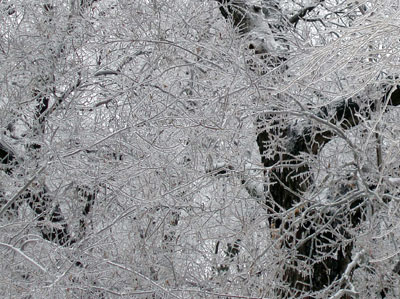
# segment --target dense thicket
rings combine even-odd
[[[157,298],[396,298],[399,294],[398,224],[400,176],[399,172],[398,109],[400,94],[398,74],[398,5],[396,1],[251,1],[229,0],[207,1],[164,0],[144,1],[33,1],[0,1],[0,178],[0,295],[4,297],[35,298],[111,298],[116,297]]]

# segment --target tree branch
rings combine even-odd
[[[47,273],[47,270],[37,262],[28,256],[20,249],[13,246],[12,245],[0,242],[0,246],[10,249],[22,256],[23,258],[36,267],[42,271],[42,272]]]
[[[46,166],[41,167],[38,172],[30,179],[28,181],[9,201],[4,205],[0,211],[0,219],[3,214],[4,214],[6,210],[10,209],[15,203],[22,195],[28,188],[33,182],[33,181],[37,179],[37,178],[40,174],[42,172],[45,170]]]
[[[245,1],[237,0],[217,0],[220,4],[219,8],[222,15],[226,20],[231,20],[234,26],[238,29],[240,34],[248,33],[251,29],[251,18],[248,12],[248,6]]]
[[[26,199],[31,208],[37,216],[38,225],[44,239],[54,242],[62,246],[69,246],[77,242],[72,237],[69,231],[67,222],[58,205],[53,206],[53,200],[50,195],[48,188],[44,185],[40,186],[38,190],[33,190],[36,188],[29,188],[39,175],[47,167],[43,166],[38,171],[0,210],[0,216],[2,215],[11,208],[18,209],[18,205],[14,204],[21,198]],[[17,162],[23,160],[17,157],[13,150],[3,142],[0,141],[0,151],[1,157],[5,157],[1,161],[2,164],[7,166],[5,172],[11,176],[16,166],[20,164]],[[86,228],[86,222],[82,219],[88,215],[95,201],[95,191],[91,192],[82,192],[82,196],[86,198],[86,203],[82,213],[83,217],[80,221],[80,235],[83,235],[83,233]]]
[[[315,4],[305,7],[298,12],[294,15],[292,17],[288,18],[289,22],[290,23],[295,25],[308,13],[312,11],[317,7],[323,2],[326,0],[320,0],[315,3]]]
[[[300,104],[301,109],[296,115],[310,121],[302,130],[291,126],[284,111],[261,113],[257,120],[257,141],[267,183],[265,184],[264,197],[270,227],[280,231],[282,235],[282,249],[287,255],[284,271],[283,281],[289,285],[277,293],[282,297],[292,297],[309,296],[311,291],[317,292],[331,285],[341,288],[338,294],[347,294],[352,292],[350,281],[350,276],[359,256],[355,256],[352,263],[353,236],[349,233],[349,228],[358,226],[365,218],[365,211],[368,201],[363,192],[351,192],[355,188],[352,184],[339,186],[339,192],[333,195],[332,201],[336,201],[338,196],[342,196],[345,203],[328,209],[326,205],[315,203],[307,198],[310,187],[315,183],[308,157],[316,157],[327,143],[336,137],[343,138],[354,150],[354,155],[357,155],[355,147],[345,132],[361,123],[363,119],[368,118],[377,108],[373,100],[365,109],[360,106],[358,99],[354,97],[333,105],[327,105],[313,112]],[[250,32],[253,28],[252,14],[244,1],[216,0],[221,4],[220,11],[225,19],[231,19],[233,24],[241,34]],[[400,105],[400,86],[388,87],[379,101],[385,103],[384,107]],[[295,26],[303,17],[321,4],[325,0],[320,0],[302,9],[287,20]],[[279,60],[275,65],[281,65]],[[345,289],[349,284],[351,289]],[[374,188],[366,185],[367,189]]]

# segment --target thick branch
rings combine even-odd
[[[81,9],[86,9],[92,7],[94,3],[98,2],[100,0],[80,0],[80,5]]]
[[[79,196],[83,197],[84,198],[86,202],[84,207],[82,211],[82,216],[80,220],[79,221],[79,239],[83,238],[85,236],[88,224],[88,216],[93,207],[96,198],[97,190],[91,190],[89,187],[85,186],[78,186],[77,189]]]
[[[297,193],[305,191],[310,184],[312,179],[305,174],[309,172],[309,168],[304,162],[303,155],[317,155],[328,142],[337,135],[337,131],[331,129],[336,125],[340,131],[347,130],[358,125],[361,121],[360,114],[362,113],[365,117],[369,117],[371,113],[375,111],[376,106],[373,101],[368,108],[362,110],[355,100],[351,99],[343,101],[333,107],[330,106],[322,107],[319,112],[314,114],[308,112],[304,115],[313,121],[301,131],[298,131],[285,124],[285,120],[271,120],[276,116],[272,113],[259,117],[258,122],[258,126],[259,132],[257,137],[257,141],[263,164],[267,168],[272,170],[268,173],[271,183],[270,190],[269,190],[276,205],[270,205],[272,210],[276,212],[281,212],[280,207],[286,210],[291,208],[300,201],[300,196],[292,191],[297,189]],[[396,106],[400,105],[400,88],[396,86],[388,90],[381,99],[382,102],[387,102],[388,106]],[[286,143],[279,146],[274,145],[278,139],[287,139]],[[314,125],[318,122],[318,126]]]
[[[0,163],[4,166],[4,170],[6,174],[11,175],[15,166],[18,164],[16,160],[16,157],[13,151],[4,141],[0,141]]]
[[[248,12],[248,7],[245,1],[237,0],[216,0],[221,4],[219,8],[222,15],[225,19],[231,20],[234,26],[238,29],[240,34],[245,34],[251,30],[251,18]]]
[[[368,118],[377,108],[373,102],[365,109],[360,107],[356,98],[343,100],[340,104],[326,106],[316,112],[302,108],[298,116],[308,120],[310,124],[300,131],[289,125],[287,119],[288,115],[271,112],[260,116],[257,120],[257,141],[267,182],[265,190],[265,205],[269,213],[269,221],[271,228],[281,231],[282,249],[287,256],[282,279],[289,287],[280,292],[281,298],[310,296],[310,291],[318,292],[328,286],[334,285],[343,290],[351,288],[350,272],[355,263],[351,264],[351,254],[354,244],[348,229],[359,225],[365,218],[365,210],[368,202],[363,196],[363,192],[354,191],[354,186],[339,186],[339,200],[334,194],[332,201],[337,200],[344,203],[336,205],[334,201],[331,209],[316,205],[306,198],[310,187],[314,182],[308,157],[316,157],[325,145],[335,137],[347,138],[345,131],[360,124],[363,118]],[[220,10],[225,19],[231,19],[234,26],[242,33],[247,33],[253,29],[252,14],[243,1],[217,0],[221,5]],[[400,105],[400,88],[397,86],[389,89],[380,100],[390,106]],[[294,25],[324,1],[320,0],[314,4],[304,8],[287,20]],[[229,169],[220,169],[224,175]],[[277,66],[282,63],[278,62],[273,66]]]
[[[352,236],[347,232],[346,227],[355,227],[365,220],[365,211],[368,201],[359,194],[351,196],[352,187],[346,186],[338,188],[347,205],[339,205],[334,210],[316,210],[312,203],[302,197],[313,182],[310,167],[306,161],[308,155],[316,156],[328,142],[338,135],[343,137],[344,131],[359,125],[362,120],[360,114],[367,118],[376,110],[376,102],[372,102],[366,109],[361,109],[355,100],[349,99],[334,106],[330,105],[322,108],[316,113],[304,110],[304,116],[311,120],[309,125],[300,131],[288,125],[285,115],[278,117],[278,113],[270,113],[259,117],[257,141],[268,181],[266,192],[266,205],[270,213],[269,222],[272,227],[281,231],[282,235],[287,235],[282,246],[288,253],[292,260],[286,266],[284,279],[292,289],[292,292],[282,291],[282,296],[293,295],[300,296],[302,292],[317,291],[333,283],[337,280],[345,283],[341,278],[351,259],[351,253],[353,246]],[[389,106],[395,106],[400,105],[400,88],[396,86],[388,90],[380,100]],[[309,275],[304,276],[304,270],[307,266],[312,268]],[[292,213],[295,217],[290,217]]]
[[[323,2],[324,2],[324,0],[320,0],[315,3],[315,4],[305,7],[298,12],[294,15],[288,19],[291,24],[295,24],[296,25],[301,19],[305,17],[306,14],[312,11],[319,5]]]

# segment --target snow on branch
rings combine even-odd
[[[264,198],[264,185],[261,183],[256,181],[254,178],[257,174],[250,162],[245,164],[244,169],[240,170],[235,169],[232,165],[227,164],[223,162],[215,162],[210,165],[206,172],[214,176],[228,176],[232,174],[238,174],[241,181],[241,184],[245,187],[246,191],[253,197],[258,200]]]
[[[319,0],[312,4],[303,8],[298,12],[287,20],[291,23],[296,25],[305,15],[313,10],[323,2],[325,1],[323,0]]]
[[[41,167],[34,176],[30,179],[28,181],[8,202],[4,205],[0,211],[0,218],[22,195],[29,187],[45,169],[47,165],[46,165],[42,167]]]
[[[42,272],[47,273],[47,270],[37,262],[31,258],[18,248],[15,247],[9,244],[4,243],[0,242],[0,246],[10,249],[17,253],[30,263],[35,266],[42,271]]]
[[[328,299],[331,299],[342,298],[342,296],[347,295],[356,296],[360,293],[356,291],[354,286],[351,282],[351,276],[354,269],[355,269],[359,262],[363,257],[365,253],[365,250],[362,250],[356,254],[353,258],[351,262],[348,264],[346,269],[338,283],[343,283],[347,284],[351,288],[347,289],[341,289]]]

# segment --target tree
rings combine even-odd
[[[236,0],[200,1],[119,1],[29,1],[1,1],[0,78],[1,123],[0,157],[3,168],[1,188],[0,293],[6,297],[65,297],[220,298],[309,298],[394,297],[398,295],[399,271],[397,242],[399,173],[397,107],[400,103],[397,72],[398,53],[396,2],[388,0],[381,3],[349,1],[242,1]]]
[[[374,212],[391,201],[385,197],[395,191],[392,186],[381,184],[384,177],[390,181],[394,168],[384,175],[382,133],[380,128],[382,119],[372,120],[375,114],[382,116],[388,108],[399,104],[399,92],[396,81],[389,65],[381,65],[382,61],[394,57],[387,52],[388,45],[378,38],[371,38],[375,33],[363,29],[365,22],[376,23],[374,12],[365,18],[367,11],[378,9],[368,3],[333,7],[325,6],[326,16],[308,19],[307,14],[313,12],[324,0],[302,8],[292,16],[284,16],[276,3],[267,2],[262,8],[239,1],[220,1],[222,15],[231,20],[240,33],[250,33],[257,24],[253,15],[261,12],[269,22],[272,37],[265,37],[260,47],[250,46],[268,66],[282,69],[282,60],[290,70],[298,61],[288,61],[277,46],[280,40],[290,50],[291,37],[278,35],[292,24],[296,26],[305,17],[308,22],[319,22],[325,27],[324,21],[331,22],[331,15],[346,13],[350,20],[341,25],[335,34],[338,38],[323,46],[324,52],[317,50],[311,59],[319,58],[317,66],[311,61],[301,75],[295,74],[295,82],[302,81],[305,75],[309,81],[304,86],[308,89],[314,85],[316,95],[310,97],[306,103],[296,98],[305,94],[290,94],[287,87],[279,87],[268,99],[272,109],[257,118],[258,130],[257,140],[268,183],[266,187],[266,207],[270,212],[268,220],[271,227],[279,230],[281,246],[287,253],[282,279],[288,285],[278,292],[282,297],[315,296],[322,291],[339,289],[333,296],[338,298],[357,295],[350,277],[360,259],[365,255],[364,250],[354,253],[355,231],[359,233],[363,221],[371,221]],[[326,144],[338,138],[342,139],[351,152],[350,164],[352,169],[340,174],[333,194],[328,195],[329,203],[322,204],[319,195],[327,186],[320,187],[313,166],[324,172],[318,162]],[[369,139],[373,133],[376,138],[376,158],[375,167],[365,167],[373,158],[362,151],[370,146],[369,142],[361,147],[345,132],[370,120],[375,123],[373,131],[368,125]],[[348,86],[343,87],[340,82],[350,78],[365,88],[371,81],[370,75],[384,79],[373,88],[368,89],[367,93],[346,94]],[[335,49],[333,58],[329,58],[331,47],[339,45],[340,50],[342,45],[350,46],[353,57],[348,57],[347,51],[343,54]],[[305,119],[299,128],[288,120],[291,115]],[[334,92],[334,103],[326,101],[326,91]],[[329,83],[323,82],[322,88],[316,78],[329,78]],[[366,42],[360,44],[348,39],[357,37]],[[344,95],[330,84],[336,81]],[[340,77],[337,81],[330,78],[331,72]],[[359,72],[368,68],[368,77],[364,78],[364,74]],[[286,103],[298,105],[299,111],[295,110]],[[323,65],[336,65],[332,69],[326,70]],[[378,18],[391,18],[382,12]],[[383,289],[380,294],[384,298],[388,289]],[[342,69],[351,73],[348,77],[342,73]],[[331,175],[324,173],[323,183]],[[353,21],[358,17],[364,17],[361,22]],[[355,28],[359,29],[359,35],[353,33]],[[368,54],[358,54],[361,49]],[[355,135],[362,140],[365,135]],[[294,84],[291,79],[286,84]],[[385,49],[376,53],[376,49]],[[274,38],[273,43],[267,38]],[[374,200],[379,199],[377,205]]]

